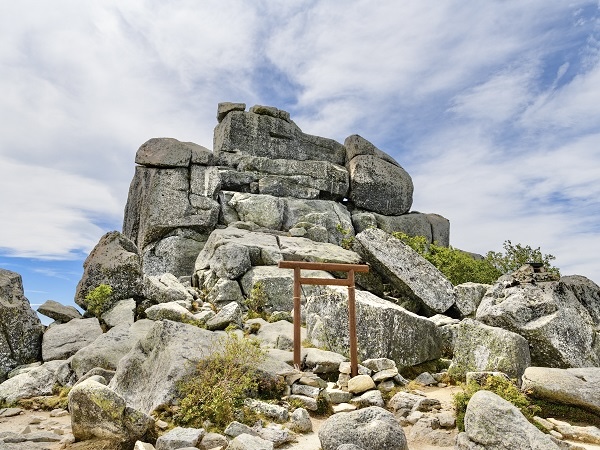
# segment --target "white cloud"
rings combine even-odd
[[[396,157],[415,179],[415,209],[441,213],[452,221],[452,239],[457,246],[476,251],[499,250],[504,238],[540,246],[572,267],[600,278],[593,254],[598,252],[598,187],[600,78],[597,47],[597,3],[583,0],[566,3],[535,0],[478,3],[409,0],[404,2],[355,0],[343,3],[306,1],[284,2],[205,1],[109,0],[57,0],[49,4],[25,1],[2,4],[0,18],[1,91],[0,188],[5,193],[0,200],[0,247],[16,254],[44,257],[65,257],[91,249],[105,230],[105,223],[120,223],[137,147],[151,137],[166,136],[210,146],[218,101],[270,104],[292,111],[292,118],[307,132],[342,140],[351,133],[359,133]]]
[[[107,187],[93,180],[54,169],[17,163],[1,157],[0,162],[0,177],[3,185],[13,188],[3,194],[0,204],[0,249],[6,249],[9,255],[57,259],[79,257],[91,250],[105,231],[94,223],[113,224],[120,223],[122,209]]]

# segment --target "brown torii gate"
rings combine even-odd
[[[294,283],[293,290],[294,312],[293,318],[294,330],[294,365],[299,368],[301,360],[301,318],[300,309],[301,285],[327,285],[348,286],[348,292],[349,327],[350,347],[351,376],[356,376],[358,372],[357,351],[356,322],[355,291],[355,272],[369,272],[369,266],[357,264],[327,263],[296,261],[279,261],[278,268],[294,269]],[[301,276],[301,269],[308,270],[318,270],[342,272],[347,272],[347,278],[343,279],[309,278],[305,278]]]

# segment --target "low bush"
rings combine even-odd
[[[532,422],[533,416],[537,414],[540,410],[514,383],[502,377],[489,376],[482,385],[472,381],[463,386],[463,391],[454,395],[454,404],[456,412],[456,423],[459,431],[464,431],[464,419],[467,406],[472,396],[479,390],[487,390],[493,392],[514,405],[519,409],[528,420]]]
[[[103,313],[109,310],[113,303],[112,295],[113,291],[111,286],[106,284],[100,284],[86,295],[85,302],[87,311],[99,318]]]
[[[199,362],[194,373],[182,381],[178,387],[180,397],[179,408],[173,417],[175,424],[180,426],[202,428],[207,420],[213,424],[216,431],[221,431],[234,420],[243,421],[243,403],[245,398],[258,392],[261,384],[261,379],[254,368],[266,357],[266,353],[258,347],[254,341],[238,337],[231,333],[222,343],[222,350],[214,352],[211,356]]]

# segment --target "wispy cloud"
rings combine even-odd
[[[415,179],[415,209],[443,214],[451,220],[453,244],[473,251],[499,250],[503,239],[531,243],[557,255],[557,264],[599,280],[598,251],[600,139],[600,76],[598,3],[594,1],[548,2],[541,0],[475,3],[454,0],[443,2],[409,0],[405,2],[353,0],[343,3],[305,1],[281,2],[226,0],[160,2],[153,0],[127,2],[55,0],[51,5],[24,1],[5,4],[0,15],[1,117],[3,132],[0,138],[0,188],[5,194],[0,200],[1,253],[42,258],[82,258],[106,230],[119,229],[137,147],[151,137],[169,136],[211,147],[216,105],[220,101],[272,104],[289,111],[304,131],[341,140],[357,132],[397,158]]]

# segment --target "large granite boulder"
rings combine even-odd
[[[214,154],[219,164],[232,165],[238,162],[240,156],[250,155],[275,159],[326,161],[341,166],[345,165],[346,151],[344,146],[333,140],[306,134],[289,118],[289,113],[270,107],[256,105],[247,112],[236,110],[232,110],[225,115],[215,129],[214,140]]]
[[[577,406],[590,411],[600,416],[600,368],[595,367],[562,369],[542,367],[528,367],[523,375],[523,381],[522,388],[535,397],[555,403]]]
[[[31,308],[29,302],[24,294],[21,276],[17,273],[0,268],[0,382],[4,381],[8,372],[17,366],[31,363],[39,360],[41,356],[41,350],[42,336],[44,328],[35,312]]]
[[[410,175],[401,167],[388,162],[375,156],[360,155],[353,158],[347,165],[350,176],[350,187],[349,198],[356,207],[386,215],[399,215],[407,213],[412,205],[414,188]]]
[[[530,353],[528,343],[523,337],[515,333],[499,328],[488,326],[470,319],[465,319],[458,325],[454,345],[453,362],[449,371],[453,376],[464,378],[467,372],[492,371],[502,372],[515,379],[520,380],[525,370],[530,364]]]
[[[447,247],[449,245],[450,225],[449,220],[437,214],[425,214],[417,212],[412,212],[397,216],[388,216],[371,212],[358,211],[352,214],[353,221],[357,233],[373,227],[379,228],[388,233],[401,232],[411,236],[422,236],[426,238],[429,243],[434,243],[439,246],[443,246]]]
[[[11,404],[20,399],[29,398],[39,396],[47,396],[52,395],[53,389],[57,382],[56,373],[64,361],[50,361],[18,374],[12,377],[0,384],[0,404],[4,403]]]
[[[173,274],[166,273],[159,276],[145,276],[143,280],[143,287],[144,297],[154,303],[183,302],[190,304],[194,299],[192,295],[188,290]]]
[[[477,449],[496,450],[559,450],[558,445],[554,443],[549,435],[545,434],[528,421],[516,407],[492,392],[481,390],[473,395],[468,404],[465,416],[465,432],[459,434],[455,448],[459,450],[473,450]]]
[[[82,316],[76,308],[72,306],[63,305],[60,303],[53,300],[48,300],[38,307],[37,312],[58,322],[64,323],[69,321],[75,318],[82,318]]]
[[[259,282],[260,290],[266,295],[266,309],[270,311],[291,311],[293,307],[293,283],[294,275],[293,270],[287,269],[283,269],[273,266],[256,266],[247,271],[240,280],[240,284],[244,294],[248,298],[252,293],[254,288]],[[303,277],[318,278],[334,278],[328,272],[322,271],[302,271]],[[309,295],[319,288],[307,284],[303,288],[306,295]]]
[[[143,251],[146,246],[167,236],[178,229],[185,228],[201,233],[209,233],[217,223],[220,206],[214,199],[219,187],[218,168],[193,164],[189,167],[160,168],[143,166],[137,166],[130,188],[124,217],[123,234],[133,241]]]
[[[108,387],[92,379],[88,379],[73,387],[68,396],[72,430],[76,440],[81,441],[93,439],[103,439],[114,441],[113,449],[130,449],[137,440],[150,441],[155,421],[149,416],[140,411],[128,406],[123,398]]]
[[[431,321],[410,312],[401,307],[365,291],[356,290],[356,312],[358,351],[359,359],[363,360],[371,358],[388,358],[394,360],[399,367],[411,366],[439,358],[441,354],[441,337],[435,324]],[[309,297],[306,306],[306,318],[308,337],[315,345],[343,354],[349,354],[349,330],[347,296],[347,289],[339,287],[328,287],[320,293]]]
[[[480,303],[485,294],[492,285],[468,282],[453,287],[456,294],[456,298],[455,307],[462,317],[467,317],[472,316],[475,314]]]
[[[437,313],[443,313],[451,307],[455,301],[453,286],[438,269],[407,245],[380,229],[368,229],[356,235],[356,242],[353,248],[379,275],[393,285],[400,295],[407,297],[419,303],[425,314],[430,315]],[[361,284],[361,276],[357,273],[357,282]]]
[[[92,343],[98,337],[102,334],[102,329],[97,318],[90,318],[86,319],[75,319],[63,324],[57,324],[50,326],[44,334],[42,345],[42,357],[44,361],[67,359],[81,349]]]
[[[199,253],[202,249],[208,237],[207,233],[196,232],[192,229],[182,228],[177,228],[161,239],[148,244],[142,251],[142,265],[143,273],[148,276],[157,276],[167,273],[171,273],[178,277],[183,276],[189,276],[193,271],[195,261]]]
[[[177,383],[195,370],[196,363],[221,348],[217,337],[212,332],[190,325],[167,320],[155,322],[147,334],[120,360],[115,375],[109,384],[110,388],[125,399],[127,405],[148,414],[161,404],[168,404],[176,397],[177,389]]]
[[[208,149],[192,142],[182,142],[172,138],[153,138],[141,145],[136,154],[135,163],[141,165],[151,167],[187,167],[191,164],[211,165],[213,160],[212,152]]]
[[[84,262],[84,273],[76,288],[75,303],[85,309],[86,305],[85,297],[94,289],[103,283],[112,287],[112,299],[115,301],[128,298],[140,298],[142,294],[142,269],[137,247],[132,241],[117,231],[112,231],[103,236]]]
[[[326,200],[310,200],[294,198],[282,198],[271,195],[261,195],[249,193],[232,193],[227,196],[227,204],[223,207],[228,209],[228,213],[224,218],[225,223],[229,224],[239,221],[253,223],[260,227],[272,230],[287,231],[297,236],[305,237],[316,241],[329,242],[337,245],[341,244],[343,239],[354,236],[352,219],[346,207],[339,203]]]
[[[402,428],[392,413],[380,407],[374,406],[350,412],[336,414],[329,417],[322,425],[318,433],[322,450],[336,450],[345,444],[353,444],[365,449],[408,450],[407,442]]]
[[[268,157],[244,156],[239,159],[237,170],[241,172],[249,172],[255,174],[255,181],[258,185],[258,193],[273,195],[279,197],[291,197],[307,199],[326,198],[342,200],[347,193],[349,186],[348,172],[344,167],[328,161],[318,161],[308,160],[302,161],[290,159],[272,159]]]
[[[90,370],[97,367],[109,370],[116,370],[118,362],[124,356],[131,350],[140,339],[144,338],[154,324],[151,320],[144,319],[138,321],[131,325],[127,323],[120,324],[112,328],[106,333],[100,335],[92,342],[88,345],[78,350],[73,356],[71,360],[71,367],[79,379]]]
[[[519,280],[521,272],[502,277],[487,291],[477,310],[476,319],[489,325],[506,329],[519,334],[529,341],[532,364],[538,366],[563,368],[574,367],[600,366],[600,338],[597,331],[600,324],[597,311],[599,307],[597,303],[600,287],[584,277],[563,277],[559,281],[541,282],[523,282]]]

